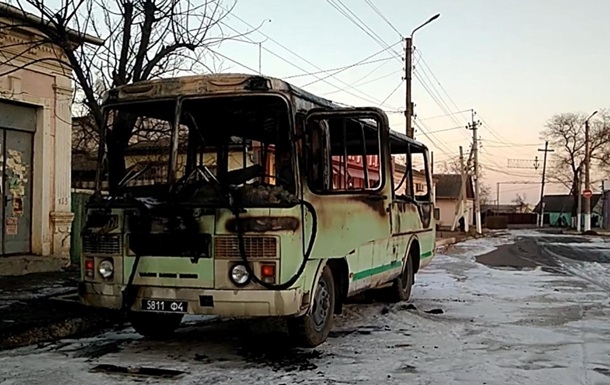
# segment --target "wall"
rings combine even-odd
[[[441,220],[437,221],[438,225],[443,227],[448,226],[450,227],[453,223],[455,215],[455,207],[457,199],[452,199],[442,198],[436,197],[436,207],[440,209],[440,219]],[[470,226],[474,224],[474,220],[472,214],[474,210],[474,202],[471,200],[467,200],[467,209],[466,218],[468,218]]]
[[[11,59],[11,65],[25,68],[0,77],[0,99],[21,104],[35,108],[37,112],[37,120],[33,146],[32,207],[31,249],[33,254],[46,257],[57,257],[46,261],[58,267],[69,262],[70,232],[72,218],[70,197],[71,143],[71,114],[72,86],[68,70],[55,61],[46,61],[30,64],[34,60],[49,57],[62,57],[53,47],[42,45],[16,59]],[[32,40],[33,32],[15,29],[0,35],[0,55],[4,58],[11,58],[24,50],[25,45],[20,45]],[[5,73],[15,67],[0,66],[0,73]],[[5,22],[0,18],[0,24]],[[0,273],[7,274],[7,270]]]

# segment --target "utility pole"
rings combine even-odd
[[[541,152],[544,152],[543,161],[542,179],[541,183],[540,202],[540,208],[539,227],[544,227],[544,196],[545,180],[546,174],[547,152],[554,152],[554,150],[548,148],[548,141],[546,141],[544,149],[537,149]]]
[[[406,124],[406,135],[410,138],[414,138],[414,131],[412,125],[413,108],[412,97],[412,48],[413,50],[412,41],[412,37],[405,37],[405,68],[406,90],[406,108],[405,112]]]
[[[481,121],[475,121],[474,117],[476,113],[474,110],[471,110],[472,116],[472,121],[466,128],[473,131],[473,150],[474,165],[475,187],[475,214],[477,234],[482,234],[481,214],[480,209],[480,177],[478,155],[478,127]]]
[[[463,218],[464,222],[464,230],[468,233],[468,223],[467,219],[464,215],[467,205],[467,194],[466,183],[461,183],[461,196],[459,216]],[[459,156],[460,161],[461,177],[462,181],[467,180],[467,170],[464,162],[463,149],[461,145],[459,148],[460,155]]]
[[[581,231],[581,227],[582,207],[582,176],[583,172],[581,167],[580,166],[578,170],[578,174],[577,193],[578,193],[576,223],[576,231]]]
[[[602,180],[601,188],[602,196],[602,224],[601,228],[606,229],[606,220],[607,216],[606,214],[607,206],[606,197],[605,182],[606,181]]]
[[[412,86],[412,64],[413,42],[413,36],[417,30],[421,29],[426,25],[440,17],[440,14],[436,14],[411,32],[411,35],[405,38],[405,69],[406,91],[405,117],[406,119],[406,135],[410,138],[414,138],[414,131],[412,125],[412,118],[414,115],[414,111],[411,92]]]
[[[454,219],[451,227],[451,231],[454,231],[458,221],[459,217],[464,216],[465,208],[467,204],[466,184],[468,180],[469,172],[468,170],[472,160],[473,153],[474,152],[470,151],[468,159],[464,165],[463,156],[463,150],[460,145],[460,166],[461,184],[460,193],[457,201],[455,207],[454,215]],[[464,217],[465,225],[465,230],[468,231],[469,227],[469,217]]]
[[[589,129],[589,121],[598,111],[594,111],[585,122],[585,178],[585,187],[584,185],[585,190],[590,190],[590,156]],[[591,197],[587,195],[584,199],[584,231],[591,231]],[[579,190],[579,196],[583,193]]]
[[[497,209],[499,209],[500,201],[500,182],[497,182],[497,186],[496,195],[497,195],[496,204]]]

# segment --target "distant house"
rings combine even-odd
[[[406,165],[395,161],[394,159],[393,164],[393,176],[395,189],[397,195],[401,195],[406,193],[407,189],[407,183],[402,182],[405,176]],[[425,172],[417,170],[413,170],[413,183],[416,196],[420,195],[424,195],[427,193],[426,186],[427,182]],[[432,191],[434,191],[434,187],[436,183],[435,177],[433,177],[431,182],[432,186]]]
[[[437,224],[442,227],[450,227],[453,223],[455,215],[455,210],[460,194],[462,178],[460,174],[435,174],[434,177],[436,181],[436,205],[440,212],[440,219]],[[469,175],[466,182],[466,211],[465,216],[468,220],[468,224],[474,224],[474,192],[472,179]]]
[[[574,199],[572,195],[566,194],[561,195],[546,195],[543,197],[545,218],[544,219],[544,223],[552,226],[563,227],[571,226],[577,218],[572,218],[572,210]],[[591,221],[592,227],[597,227],[601,226],[602,210],[603,202],[601,194],[594,194],[591,198],[591,212],[592,216]],[[535,207],[534,212],[540,214],[540,201]],[[581,207],[581,213],[584,214],[584,204]]]
[[[129,146],[125,152],[125,165],[127,169],[136,165],[147,166],[146,171],[134,181],[128,184],[132,185],[158,183],[165,183],[167,179],[167,174],[169,162],[169,138],[161,138],[155,141],[149,140],[142,140]],[[91,151],[82,150],[72,152],[72,188],[90,189],[94,188],[97,160],[97,150]],[[234,141],[229,147],[229,170],[241,168],[243,161],[243,147],[238,141]],[[177,166],[178,164],[177,176],[182,177],[186,163],[186,149],[181,145],[178,151]],[[203,163],[214,172],[216,165],[216,152],[205,152],[203,159]],[[247,147],[246,166],[253,165],[252,159],[260,152],[260,148],[255,145]],[[271,153],[267,160],[269,167],[272,165],[273,157]],[[107,182],[103,181],[102,185],[106,188]]]

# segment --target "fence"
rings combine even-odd
[[[537,213],[496,213],[489,211],[482,214],[482,223],[487,223],[488,219],[495,217],[506,217],[506,225],[537,225]]]
[[[72,223],[71,234],[71,243],[70,250],[71,262],[74,264],[80,264],[80,257],[82,250],[82,240],[80,236],[85,224],[86,218],[86,202],[93,193],[93,190],[86,190],[72,189],[71,200],[72,201],[71,208],[74,215],[74,219]]]

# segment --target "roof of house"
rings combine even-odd
[[[460,194],[461,186],[461,174],[434,174],[434,178],[437,180],[436,185],[436,198],[454,199],[458,199]],[[466,190],[467,199],[474,199],[474,192],[471,175],[467,177]]]
[[[34,28],[37,26],[53,27],[53,25],[47,21],[18,7],[13,6],[3,2],[0,2],[0,16],[12,18],[26,22],[30,27]],[[104,45],[104,40],[69,28],[66,32],[67,32],[70,38],[74,39],[74,41],[98,45]]]
[[[574,196],[569,194],[562,194],[558,195],[546,195],[542,198],[545,205],[543,210],[547,213],[571,213],[574,200]],[[591,198],[591,207],[592,209],[596,207],[602,195],[600,194],[593,194]],[[539,213],[540,211],[540,203],[539,201],[534,210],[534,212]],[[581,212],[584,212],[584,206],[583,204]]]

